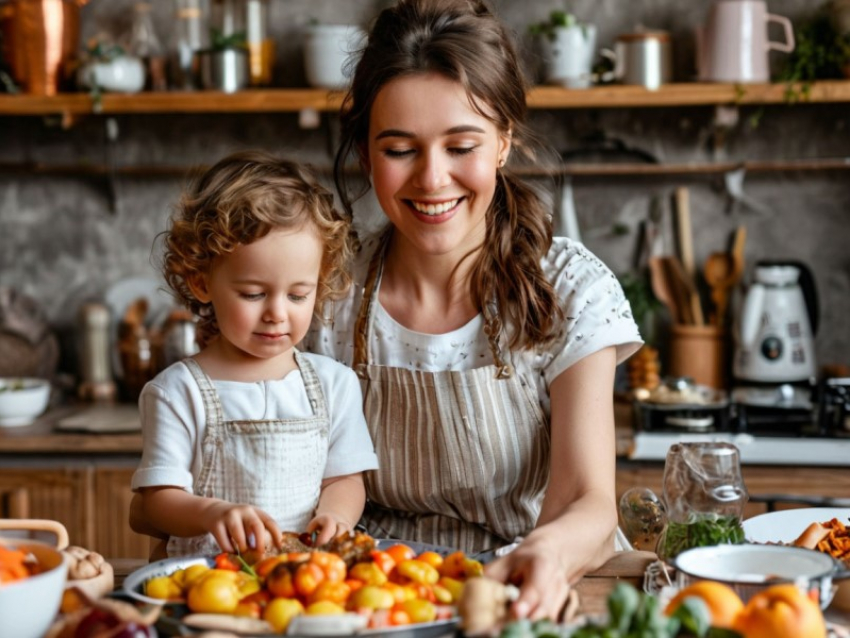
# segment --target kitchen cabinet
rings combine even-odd
[[[67,528],[71,544],[93,549],[109,558],[148,558],[149,537],[136,534],[129,528],[128,520],[131,497],[130,480],[135,467],[135,461],[129,466],[82,462],[73,456],[64,456],[59,458],[29,463],[24,467],[0,467],[0,517],[13,518],[41,518],[59,521]]]
[[[751,500],[779,495],[788,495],[808,497],[845,498],[850,494],[850,470],[822,467],[749,466],[745,465],[742,469],[743,479],[751,498],[745,509],[745,518],[764,513],[767,509],[767,503]],[[662,484],[664,464],[620,460],[617,465],[616,484],[616,491],[618,498],[627,490],[634,487],[649,488],[660,497],[663,493]],[[777,503],[777,508],[805,506],[805,503]]]

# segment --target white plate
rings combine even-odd
[[[808,526],[814,522],[822,523],[836,518],[846,525],[850,524],[850,508],[825,508],[806,508],[782,510],[759,515],[743,521],[742,525],[747,541],[758,543],[777,542],[790,543],[797,539]]]

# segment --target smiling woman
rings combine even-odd
[[[508,156],[518,153],[532,157],[533,144],[525,124],[525,84],[510,35],[485,2],[478,0],[402,0],[379,14],[357,67],[341,113],[342,135],[334,175],[346,211],[361,193],[351,189],[344,168],[357,160],[388,221],[377,235],[364,235],[351,272],[355,283],[347,297],[327,307],[305,339],[307,347],[354,366],[364,387],[364,409],[381,468],[365,476],[369,501],[362,521],[373,535],[457,547],[469,553],[522,541],[513,552],[487,566],[489,576],[523,584],[513,610],[517,616],[557,617],[572,584],[611,555],[617,518],[614,494],[613,378],[615,365],[635,350],[641,341],[623,292],[610,270],[580,244],[552,236],[551,214],[534,190],[511,173]]]

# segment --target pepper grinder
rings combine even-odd
[[[97,302],[87,302],[82,305],[78,314],[78,328],[80,336],[80,346],[79,350],[81,383],[78,388],[78,394],[81,399],[91,401],[113,401],[116,395],[116,387],[112,377],[109,328],[110,324],[110,312],[106,306]]]

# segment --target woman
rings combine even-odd
[[[641,340],[621,288],[612,273],[580,244],[552,237],[551,216],[539,197],[505,168],[511,152],[527,153],[525,88],[515,50],[505,28],[481,0],[404,0],[380,13],[355,72],[341,115],[341,146],[335,162],[335,179],[344,206],[351,214],[353,201],[345,170],[352,159],[358,162],[390,224],[375,237],[365,237],[353,268],[354,291],[349,298],[326,308],[325,321],[313,325],[306,347],[352,365],[363,380],[365,415],[378,453],[380,470],[366,474],[368,501],[364,521],[371,534],[449,545],[475,552],[523,540],[513,552],[487,566],[488,576],[521,583],[521,593],[512,610],[517,617],[557,617],[572,583],[610,557],[616,524],[612,390],[615,367],[638,347]]]

